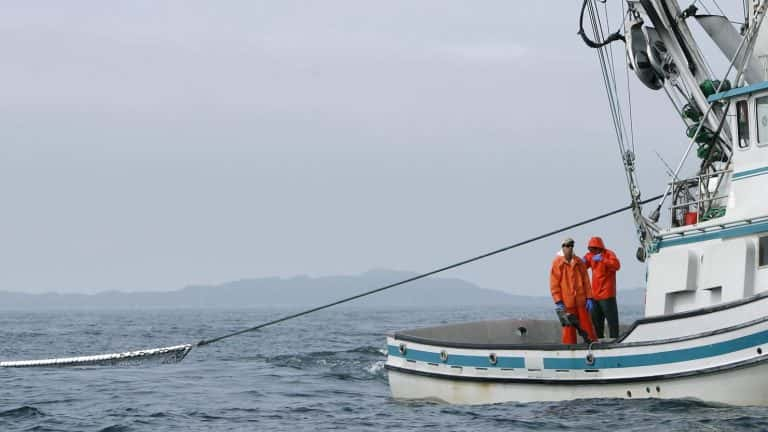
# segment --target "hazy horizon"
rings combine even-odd
[[[4,121],[0,133],[0,193],[4,200],[0,226],[0,291],[86,293],[109,291],[168,291],[186,286],[272,276],[358,274],[372,268],[396,268],[421,274],[626,205],[630,201],[610,122],[596,56],[576,35],[579,4],[555,8],[544,2],[513,3],[491,0],[480,4],[452,1],[370,3],[340,0],[319,3],[233,1],[225,4],[140,0],[122,4],[78,0],[57,6],[28,3],[7,4],[0,19],[0,45],[6,58],[0,76],[6,84],[0,106]],[[580,255],[590,237],[599,234],[622,261],[619,288],[644,286],[645,267],[634,259],[637,243],[630,213],[623,214],[445,273],[490,289],[531,296],[547,295],[549,266],[563,236],[575,237]],[[674,165],[688,143],[682,123],[662,92],[651,92],[630,76],[639,181],[645,197],[662,192],[668,177],[655,152]],[[616,46],[618,84],[625,99],[623,55]],[[618,24],[621,10],[606,4]]]
[[[264,293],[274,296],[274,290],[283,291],[281,297],[290,298],[297,295],[300,299],[308,293],[328,291],[332,294],[322,298],[313,297],[301,300],[300,304],[315,305],[329,301],[334,301],[374,289],[415,276],[415,273],[386,269],[373,269],[360,274],[334,275],[315,277],[304,275],[285,277],[243,278],[214,284],[198,285],[188,285],[174,289],[159,291],[132,291],[110,290],[87,293],[67,293],[55,292],[27,293],[0,289],[0,297],[7,294],[6,302],[13,302],[17,295],[39,298],[88,297],[92,298],[100,296],[109,300],[131,296],[146,299],[153,295],[165,302],[163,295],[180,295],[198,292],[202,290],[212,293],[230,290],[235,287],[243,292]],[[549,292],[536,293],[529,295],[512,293],[489,287],[484,287],[460,278],[435,275],[405,284],[374,294],[374,298],[385,296],[401,297],[411,289],[423,290],[427,284],[435,295],[453,296],[453,303],[458,307],[474,300],[469,293],[481,293],[492,297],[498,294],[510,299],[525,297],[534,301],[543,300],[548,304],[550,300]],[[644,287],[618,288],[618,295],[621,300],[626,300],[624,295],[629,296],[629,302],[636,302],[639,291],[643,291]],[[429,296],[418,300],[417,303],[429,303]],[[398,305],[408,305],[407,301],[397,300]],[[463,293],[471,296],[467,298],[460,298]],[[0,308],[4,307],[3,299],[0,299]],[[441,297],[441,304],[447,300]]]

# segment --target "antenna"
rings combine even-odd
[[[672,177],[675,181],[676,177],[672,168],[671,167],[664,159],[658,151],[654,149],[654,152],[665,167],[666,170],[669,177]]]

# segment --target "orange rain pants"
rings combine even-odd
[[[563,301],[567,312],[577,316],[581,327],[593,341],[597,339],[589,314],[586,308],[586,298],[592,298],[592,289],[587,272],[585,263],[579,257],[575,256],[568,263],[560,253],[553,261],[550,276],[550,287],[552,298],[555,303]],[[576,328],[567,325],[562,332],[562,342],[566,344],[576,344]]]
[[[591,319],[590,315],[585,306],[581,307],[567,308],[566,311],[577,316],[578,318],[581,329],[584,330],[592,341],[596,341],[597,339]],[[562,330],[562,344],[577,344],[577,330],[571,326],[565,326]]]

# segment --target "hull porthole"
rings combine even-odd
[[[592,353],[588,353],[586,356],[585,360],[586,364],[591,365],[589,366],[594,365],[595,361],[595,358],[593,354]]]
[[[406,344],[402,343],[400,343],[398,348],[401,355],[406,355],[407,351],[407,349]]]
[[[490,353],[488,358],[491,365],[496,365],[498,360],[497,355],[494,353]]]
[[[448,358],[448,353],[444,350],[443,349],[440,353],[440,359],[442,362],[446,362]]]
[[[595,361],[595,357],[593,353],[592,352],[592,346],[595,342],[591,342],[588,347],[587,354],[585,358],[585,360],[586,364],[590,366],[594,365]]]

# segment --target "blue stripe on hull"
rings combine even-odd
[[[710,102],[713,102],[724,99],[749,94],[763,90],[768,88],[768,81],[764,81],[759,83],[753,84],[743,87],[739,87],[728,90],[723,92],[717,93],[711,95],[706,99]]]
[[[745,236],[751,234],[759,233],[768,231],[768,222],[760,222],[737,227],[721,229],[716,231],[689,235],[677,238],[661,240],[658,245],[659,249],[666,247],[692,243],[721,238],[724,239]]]
[[[758,333],[713,344],[664,352],[621,356],[597,356],[593,365],[587,365],[584,359],[578,358],[572,359],[544,358],[544,369],[574,369],[591,368],[602,369],[632,367],[649,366],[696,360],[717,356],[768,343],[768,331]]]
[[[768,330],[731,340],[695,347],[655,353],[614,356],[596,356],[594,364],[588,365],[583,358],[543,358],[544,369],[605,369],[650,366],[696,360],[717,356],[749,348],[756,347],[768,343]],[[484,356],[458,355],[449,353],[446,364],[450,366],[514,368],[525,368],[525,361],[523,357],[498,357],[497,365],[491,365],[488,358]],[[408,349],[405,356],[400,353],[398,347],[389,345],[388,352],[390,356],[401,357],[411,360],[433,363],[442,363],[439,353]]]
[[[761,175],[768,174],[768,167],[763,167],[735,173],[731,176],[733,181],[742,179],[756,176]]]
[[[451,354],[449,353],[448,358],[445,364],[449,366],[476,367],[499,368],[525,368],[525,362],[523,357],[503,357],[499,356],[495,365],[491,364],[488,356],[478,356]],[[443,363],[438,352],[432,352],[416,350],[408,348],[405,355],[400,354],[398,346],[388,345],[388,355],[395,357],[401,357],[412,360],[430,363]]]

